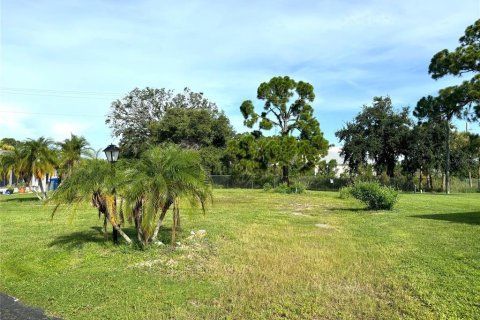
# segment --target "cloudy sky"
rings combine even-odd
[[[304,1],[116,1],[59,0],[43,1],[1,0],[0,137],[13,137],[20,140],[45,136],[58,140],[66,139],[71,133],[84,135],[96,149],[113,142],[110,130],[104,123],[112,101],[122,97],[135,87],[164,87],[179,92],[185,87],[202,92],[228,114],[237,132],[246,131],[239,109],[242,100],[255,99],[257,85],[275,76],[284,75],[309,82],[316,88],[315,113],[328,140],[332,143],[337,143],[334,133],[359,112],[363,104],[369,104],[374,96],[389,95],[397,107],[414,106],[421,96],[436,93],[440,88],[462,81],[451,77],[434,82],[427,73],[428,64],[434,54],[443,48],[454,49],[466,27],[480,17],[480,0],[398,1],[394,0],[336,1],[332,0]],[[459,122],[458,126],[463,129],[466,124]],[[478,125],[471,129],[479,132]]]

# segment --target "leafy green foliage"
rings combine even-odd
[[[376,182],[356,182],[349,190],[353,197],[359,200],[367,205],[368,209],[377,210],[391,210],[398,199],[398,193],[393,189],[389,187],[382,186]]]
[[[227,140],[232,136],[233,132],[229,121],[223,112],[219,112],[216,108],[195,108],[171,107],[166,110],[162,118],[158,121],[150,123],[150,140],[153,144],[168,143],[173,143],[184,147],[197,149],[203,147],[225,147]]]
[[[53,147],[53,141],[50,139],[41,137],[37,139],[29,139],[23,143],[20,150],[21,156],[21,165],[27,174],[35,177],[38,181],[40,187],[41,195],[38,196],[46,200],[47,197],[46,186],[43,186],[42,178],[47,174],[52,174],[58,162],[58,159],[56,151]]]
[[[185,150],[173,145],[163,148],[155,147],[143,154],[139,161],[130,169],[126,170],[126,183],[123,190],[126,201],[126,205],[129,209],[126,214],[134,220],[138,233],[143,245],[147,245],[156,239],[160,227],[169,208],[173,205],[175,214],[179,214],[179,202],[181,198],[190,199],[192,204],[199,202],[203,210],[207,200],[211,197],[211,188],[206,174],[201,165],[199,155],[196,151]],[[172,227],[172,237],[175,231]],[[179,219],[179,216],[173,218]]]
[[[471,178],[480,167],[480,135],[467,132],[455,132],[452,136],[452,140],[451,144],[452,146],[451,158],[452,166],[452,173],[464,177],[469,177]]]
[[[63,171],[64,176],[70,175],[73,169],[73,167],[79,164],[83,156],[92,156],[92,150],[89,146],[88,142],[83,136],[79,136],[72,134],[71,135],[70,139],[66,139],[62,142],[58,143],[60,150],[60,162],[59,160],[60,171]]]
[[[355,117],[354,121],[346,123],[345,127],[335,133],[335,134],[343,144],[342,153],[352,173],[358,173],[361,166],[366,165],[368,160],[373,160],[375,169],[379,175],[384,172],[393,178],[395,166],[400,156],[405,153],[405,148],[411,124],[408,108],[403,108],[400,112],[396,112],[393,108],[391,99],[388,97],[374,97],[372,106],[365,105],[362,111]]]
[[[28,175],[27,168],[23,159],[20,143],[12,150],[8,150],[0,155],[0,173],[3,177],[7,176],[12,171],[19,181],[23,181],[25,175]]]
[[[261,83],[257,90],[257,98],[265,102],[262,113],[257,113],[251,100],[245,100],[239,108],[244,118],[244,124],[251,129],[258,122],[258,133],[264,130],[268,131],[274,128],[279,129],[279,135],[276,140],[272,140],[275,145],[276,152],[274,151],[276,157],[275,162],[281,163],[283,180],[288,183],[289,169],[296,160],[301,157],[304,168],[311,168],[318,162],[321,155],[325,155],[328,148],[328,143],[324,138],[319,123],[313,115],[313,108],[309,103],[313,102],[315,95],[311,84],[301,81],[297,82],[287,76],[284,77],[274,77],[268,82]]]
[[[52,194],[49,202],[57,205],[66,204],[70,204],[75,208],[85,202],[91,202],[93,194],[111,194],[113,189],[117,186],[122,185],[122,176],[120,171],[113,168],[111,164],[104,160],[93,159],[85,162],[76,167],[71,176],[65,179]]]
[[[263,185],[263,190],[266,191],[270,191],[273,187],[271,183],[267,182]]]
[[[352,187],[350,186],[345,186],[347,187],[342,187],[339,191],[339,198],[342,199],[347,199],[351,197],[352,195]]]
[[[290,194],[299,194],[304,193],[305,189],[305,185],[299,182],[295,182],[295,183],[289,185],[286,183],[282,183],[280,184],[275,188],[272,190],[277,193]]]
[[[198,148],[211,146],[216,147],[224,147],[226,143],[233,133],[229,120],[223,113],[218,111],[216,104],[205,98],[202,93],[193,92],[186,87],[182,93],[174,94],[172,90],[147,88],[141,90],[136,88],[121,100],[114,101],[111,106],[111,111],[107,118],[106,122],[112,129],[115,136],[121,138],[120,143],[123,157],[132,158],[137,158],[152,145],[167,143],[174,143],[189,148]]]
[[[435,171],[441,171],[444,165],[444,160],[446,133],[443,124],[433,121],[428,121],[415,125],[409,133],[408,137],[405,141],[405,157],[402,163],[402,168],[405,173],[413,175],[418,169],[427,174]]]
[[[480,65],[478,61],[480,60],[480,18],[472,25],[467,27],[464,35],[459,39],[460,45],[452,53],[447,49],[442,50],[434,55],[429,66],[429,73],[433,79],[438,79],[447,75],[460,76],[464,74],[473,74],[471,80],[462,83],[458,85],[445,88],[439,91],[438,97],[434,98],[430,96],[419,101],[417,108],[419,114],[423,116],[427,116],[431,117],[439,113],[443,115],[448,119],[451,119],[453,115],[466,118],[472,120],[476,117],[480,117]],[[469,112],[472,108],[476,111],[473,113]]]
[[[139,160],[121,160],[113,166],[104,160],[89,160],[82,163],[72,171],[71,175],[67,177],[53,193],[50,203],[56,204],[53,215],[60,204],[67,204],[72,205],[74,210],[85,202],[91,200],[93,206],[98,209],[99,215],[104,214],[106,219],[126,238],[121,229],[124,217],[134,222],[140,242],[145,246],[155,240],[164,217],[169,209],[173,205],[175,214],[179,214],[179,199],[190,199],[192,204],[198,202],[204,207],[205,203],[212,196],[207,176],[200,163],[200,158],[197,152],[184,150],[174,146],[169,146],[164,148],[154,148],[145,152]]]

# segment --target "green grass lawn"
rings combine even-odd
[[[182,209],[182,230],[179,240],[181,244],[174,250],[169,246],[154,246],[144,251],[124,244],[116,246],[104,239],[100,228],[103,222],[88,204],[79,209],[74,218],[66,209],[60,211],[50,220],[51,207],[46,207],[31,196],[0,196],[0,290],[16,297],[27,304],[45,309],[48,314],[70,319],[277,319],[480,319],[480,194],[435,195],[425,194],[402,194],[394,211],[366,211],[354,199],[342,200],[334,192],[309,192],[303,195],[283,195],[254,190],[221,190],[214,191],[214,203],[204,216],[198,208]],[[190,230],[206,229],[206,237],[190,237]],[[161,236],[164,242],[169,243],[169,230],[163,229]],[[133,228],[126,229],[135,238]]]

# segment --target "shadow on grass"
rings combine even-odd
[[[49,243],[49,247],[58,246],[70,249],[77,248],[81,248],[88,243],[106,243],[113,242],[111,226],[107,229],[107,237],[105,238],[103,231],[103,227],[99,226],[94,226],[88,230],[75,232],[57,237],[56,239]],[[165,244],[170,244],[171,240],[171,229],[161,228],[158,235],[158,239]],[[132,240],[135,244],[137,241],[137,233],[134,227],[121,228]],[[177,237],[178,241],[180,241],[182,233],[178,230]],[[119,243],[122,243],[123,239],[120,235],[118,235]]]
[[[474,212],[469,212],[447,213],[434,214],[416,215],[410,216],[410,217],[423,219],[440,220],[452,222],[457,223],[463,223],[467,224],[480,225],[480,211],[472,211]]]
[[[89,230],[75,232],[57,237],[56,239],[49,243],[49,247],[57,246],[64,247],[71,249],[74,248],[82,248],[85,244],[90,243],[104,243],[109,240],[111,241],[111,238],[104,239],[103,231],[101,227],[93,227]]]
[[[2,199],[3,202],[16,202],[20,203],[31,202],[36,202],[40,203],[40,200],[35,196],[31,196],[33,197],[17,197]],[[7,197],[6,195],[5,197]]]
[[[364,212],[371,211],[367,208],[357,208],[359,207],[351,208],[338,207],[334,207],[332,208],[327,208],[327,210],[332,211],[343,211],[360,212]]]
[[[170,244],[171,242],[172,237],[171,230],[170,228],[162,227],[161,227],[158,234],[158,240],[165,244]],[[179,231],[177,231],[177,241],[181,241],[181,240],[183,237],[181,230]]]

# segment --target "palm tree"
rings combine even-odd
[[[175,146],[170,146],[164,149],[156,147],[143,154],[137,165],[126,171],[126,182],[123,189],[126,205],[129,209],[126,215],[134,220],[137,231],[139,241],[145,246],[157,239],[158,233],[168,209],[173,205],[172,243],[174,243],[176,231],[180,223],[179,207],[180,199],[184,197],[190,199],[192,203],[201,203],[203,211],[206,200],[211,197],[211,190],[208,178],[200,163],[200,159],[198,153],[181,149]]]
[[[60,157],[60,167],[65,170],[65,177],[71,175],[74,166],[78,165],[80,163],[82,156],[90,156],[90,150],[88,141],[82,136],[71,134],[70,139],[66,139],[62,142],[58,143],[61,152]]]
[[[88,160],[76,167],[72,172],[53,193],[49,201],[56,205],[52,213],[52,217],[60,205],[65,204],[73,205],[73,211],[79,205],[90,200],[94,207],[98,209],[99,217],[104,214],[104,231],[106,235],[107,220],[112,226],[129,244],[133,241],[123,231],[117,213],[114,192],[115,186],[121,185],[121,174],[116,175],[109,163],[103,160],[93,159],[95,160]]]
[[[0,174],[2,178],[12,173],[17,177],[17,179],[21,181],[23,178],[23,171],[21,154],[19,148],[14,148],[13,150],[11,149],[1,154],[0,155]]]
[[[47,174],[52,174],[58,161],[55,150],[52,148],[53,142],[51,139],[41,137],[35,140],[30,139],[25,142],[21,151],[22,157],[22,166],[28,174],[29,173],[38,180],[41,193],[39,197],[42,200],[48,197],[42,181],[43,177]]]

